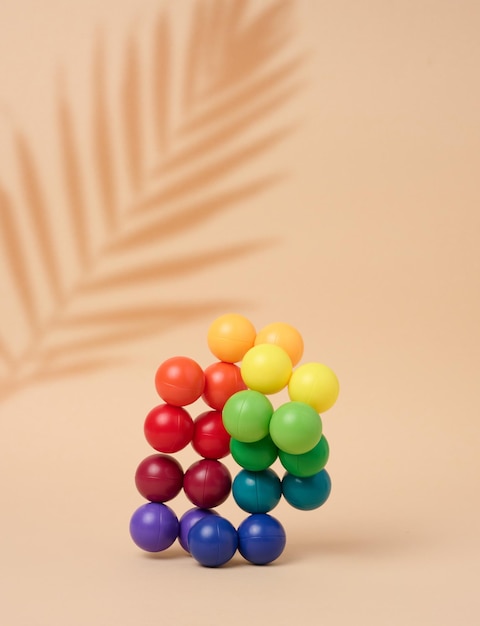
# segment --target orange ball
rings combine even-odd
[[[281,347],[289,356],[294,367],[300,361],[303,355],[304,345],[303,339],[297,329],[286,323],[280,322],[276,322],[268,325],[261,330],[257,335],[255,341],[255,345],[264,344],[272,344]]]
[[[207,340],[210,351],[221,361],[231,363],[235,363],[241,360],[246,353],[254,344],[256,333],[255,327],[247,318],[239,314],[229,313],[221,316],[214,321],[209,327],[207,335]]]
[[[175,406],[185,406],[194,402],[200,397],[204,390],[205,382],[204,372],[198,363],[189,357],[181,356],[176,356],[168,359],[161,364],[158,368],[155,375],[155,386],[158,393],[163,400],[168,404]]]

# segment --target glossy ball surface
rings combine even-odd
[[[150,502],[139,507],[133,514],[130,521],[130,534],[132,539],[137,546],[142,549],[149,552],[159,552],[165,550],[173,544],[178,535],[179,529],[179,523],[175,514],[166,504]]]
[[[200,520],[210,515],[218,515],[215,511],[208,509],[203,509],[196,507],[194,507],[185,512],[181,517],[179,521],[179,533],[178,538],[180,544],[185,551],[189,552],[188,535],[192,527]]]
[[[287,472],[284,476],[282,482],[282,492],[287,502],[292,506],[300,510],[312,510],[318,508],[324,504],[330,495],[331,489],[331,480],[329,475],[325,469],[310,477],[297,477]]]
[[[292,374],[289,382],[288,389],[290,400],[303,402],[313,407],[318,413],[322,413],[326,411],[334,405],[339,395],[339,383],[335,374],[328,366],[318,363],[307,363],[297,368]]]
[[[268,434],[267,436],[258,441],[249,443],[241,442],[232,438],[230,442],[230,449],[232,456],[237,463],[246,470],[255,471],[260,471],[268,468],[274,463],[278,456],[278,449]]]
[[[255,341],[255,345],[266,343],[278,346],[287,352],[291,360],[293,366],[297,365],[303,356],[304,346],[303,338],[297,329],[286,323],[280,322],[276,322],[268,325],[258,332]]]
[[[190,552],[194,559],[202,565],[208,567],[218,567],[223,565],[229,561],[234,555],[238,546],[238,537],[237,532],[233,525],[227,520],[219,516],[206,516],[195,524],[191,529],[188,536],[188,544]]]
[[[230,436],[224,427],[221,412],[217,411],[208,411],[199,415],[194,421],[194,432],[192,440],[192,445],[196,452],[201,456],[208,459],[217,459],[222,458],[228,455],[230,451]]]
[[[160,452],[169,453],[177,452],[182,449],[191,442],[194,430],[194,424],[192,418],[185,409],[167,404],[162,404],[152,409],[148,414],[145,420],[144,427],[144,432],[147,442],[156,450]]]
[[[270,423],[270,435],[275,444],[279,449],[291,454],[302,454],[312,449],[320,440],[322,433],[322,422],[318,413],[310,406],[301,402],[287,402],[279,407],[273,414]]]
[[[234,394],[226,403],[222,412],[224,425],[228,433],[237,440],[244,442],[253,442],[262,439],[268,435],[269,431],[269,425],[273,412],[273,406],[267,397],[257,391],[249,390],[245,390]]]
[[[272,469],[267,469],[259,472],[253,472],[246,470],[242,470],[238,473],[233,482],[232,489],[233,496],[238,506],[249,513],[266,513],[276,507],[280,500],[282,493],[281,482],[277,474]]]
[[[183,482],[183,469],[179,462],[174,458],[170,456],[161,454],[156,454],[146,457],[138,466],[135,475],[135,482],[138,492],[145,498],[153,502],[166,502],[176,497],[182,488]]]
[[[205,369],[205,386],[202,398],[207,405],[216,410],[221,411],[229,398],[235,393],[247,388],[241,376],[241,372],[239,367],[233,363],[219,362],[212,364]]]
[[[318,444],[311,450],[303,454],[295,455],[280,451],[279,456],[280,461],[284,468],[290,473],[296,476],[303,477],[311,476],[317,473],[325,467],[329,457],[329,445],[323,434]]]
[[[221,361],[235,363],[241,360],[245,354],[254,344],[256,333],[255,327],[247,318],[239,314],[232,313],[223,315],[218,318],[210,325],[207,335],[207,340],[209,348],[213,355]]]
[[[230,492],[232,482],[230,473],[227,467],[217,460],[203,459],[190,466],[185,473],[183,485],[185,493],[189,500],[196,506],[202,508],[213,508],[223,503],[227,498]]]
[[[272,394],[281,391],[288,383],[292,373],[292,363],[289,356],[283,349],[276,345],[268,344],[259,344],[250,349],[245,355],[241,364],[241,375],[247,387],[263,394]]]
[[[247,560],[256,565],[264,565],[274,561],[282,554],[286,544],[286,534],[284,528],[278,520],[269,515],[259,513],[247,517],[239,526],[238,531],[239,553]]]
[[[184,406],[195,402],[203,393],[205,382],[204,372],[198,363],[189,357],[178,356],[168,359],[159,366],[155,375],[155,386],[158,393],[163,400],[170,405],[179,406]]]

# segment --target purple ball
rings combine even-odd
[[[192,527],[200,520],[210,515],[218,515],[217,512],[210,509],[205,509],[197,507],[194,507],[185,512],[180,519],[179,526],[179,534],[178,536],[180,544],[185,551],[190,552],[188,545],[188,535]]]
[[[139,507],[132,515],[130,523],[130,534],[135,544],[140,548],[149,552],[159,552],[165,550],[173,544],[178,535],[179,529],[179,522],[174,512],[166,505],[161,503],[150,502]]]

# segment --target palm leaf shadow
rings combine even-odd
[[[118,214],[119,210],[116,191],[115,155],[112,145],[112,136],[111,123],[108,106],[107,93],[107,86],[103,38],[98,37],[94,55],[92,93],[93,91],[92,140],[93,147],[92,154],[101,202],[99,204],[102,209],[106,227],[111,230],[115,230],[118,225]]]
[[[251,16],[252,0],[202,1],[196,3],[191,25],[181,93],[174,94],[172,35],[167,15],[161,12],[153,28],[149,77],[144,70],[142,52],[134,32],[128,39],[123,56],[119,96],[113,104],[103,37],[98,36],[93,59],[90,159],[83,154],[75,116],[62,78],[57,99],[57,137],[62,166],[59,175],[65,191],[65,209],[68,226],[67,243],[75,253],[76,272],[70,276],[62,264],[54,214],[48,200],[47,186],[32,147],[24,135],[17,131],[14,141],[24,200],[21,207],[31,227],[38,256],[37,268],[26,252],[27,242],[17,217],[19,208],[8,191],[0,189],[0,225],[3,253],[11,273],[15,299],[25,318],[25,344],[20,351],[10,345],[6,336],[0,336],[0,358],[9,374],[0,380],[0,389],[4,394],[35,382],[94,371],[118,363],[111,352],[137,339],[161,333],[175,325],[236,306],[230,301],[159,303],[155,298],[145,299],[132,308],[130,288],[187,276],[242,257],[274,242],[254,240],[180,254],[173,259],[162,259],[159,243],[184,234],[276,184],[284,175],[276,172],[259,176],[256,180],[232,183],[230,176],[274,148],[292,132],[293,125],[274,128],[263,127],[263,122],[298,92],[297,77],[302,58],[276,59],[291,43],[291,0],[277,0]],[[92,208],[86,200],[86,183],[93,181],[104,231],[100,245],[95,246],[91,233],[96,226]],[[40,271],[48,288],[49,315],[40,314],[33,270]],[[177,128],[172,125],[171,109],[176,94],[183,105],[183,118]],[[112,309],[99,297],[114,291],[125,302],[123,307]],[[146,150],[146,135],[153,137],[155,158]],[[137,255],[133,265],[124,259],[139,250],[147,254]],[[126,180],[120,185],[120,171],[126,171]]]
[[[56,305],[61,299],[63,290],[61,285],[60,266],[55,256],[55,248],[53,236],[53,224],[45,219],[47,201],[41,180],[29,142],[21,133],[17,133],[15,140],[15,145],[22,188],[24,192],[25,206],[32,225],[32,232],[36,234],[36,240],[41,258],[41,265],[44,270],[44,275],[49,285],[53,301]]]
[[[116,348],[121,344],[128,342],[160,332],[171,330],[176,326],[186,323],[198,317],[198,315],[212,315],[221,307],[230,306],[231,302],[225,300],[203,303],[199,303],[194,309],[189,305],[173,304],[169,306],[151,305],[129,308],[119,313],[115,308],[106,309],[100,314],[96,313],[92,314],[86,313],[75,316],[65,322],[63,328],[71,328],[78,327],[88,331],[88,337],[78,339],[74,337],[70,340],[50,348],[46,351],[44,360],[47,365],[47,371],[57,367],[57,362],[64,360],[72,351],[79,355],[83,355],[83,365],[87,365],[92,360],[94,364],[98,362],[98,358],[91,359],[90,354],[106,348]]]
[[[233,187],[227,191],[211,195],[183,206],[172,215],[141,225],[136,229],[125,233],[120,237],[112,241],[105,250],[111,252],[135,250],[137,247],[159,242],[163,239],[172,237],[196,227],[210,219],[220,212],[240,203],[247,199],[256,195],[279,182],[284,177],[279,174],[265,177],[256,181]]]
[[[76,137],[72,118],[71,109],[64,94],[64,87],[62,82],[58,99],[57,115],[61,162],[63,166],[63,178],[66,197],[66,208],[69,213],[72,237],[72,243],[75,250],[81,271],[85,271],[90,260],[91,252],[89,242],[88,224],[85,200],[84,184],[82,178]]]
[[[5,254],[9,270],[16,288],[16,295],[20,302],[20,306],[23,311],[29,325],[31,329],[36,329],[38,322],[38,312],[36,303],[32,277],[26,262],[26,257],[24,250],[25,245],[18,222],[16,219],[12,200],[5,190],[0,188],[0,235],[2,238]],[[3,351],[9,353],[8,349],[5,347]]]

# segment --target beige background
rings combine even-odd
[[[479,500],[479,290],[480,6],[475,0],[328,2],[300,0],[257,29],[232,66],[228,20],[219,10],[229,2],[215,4],[206,42],[200,45],[189,37],[199,2],[44,0],[2,0],[0,7],[0,183],[11,204],[2,204],[1,272],[1,428],[0,623],[10,626],[197,624],[264,624],[473,625],[479,622],[480,505]],[[142,434],[143,417],[158,400],[153,389],[154,368],[165,358],[181,352],[209,365],[205,332],[215,315],[231,309],[244,313],[259,327],[278,319],[297,325],[306,342],[305,359],[326,362],[341,380],[341,399],[323,419],[331,450],[332,497],[322,509],[304,514],[281,503],[274,513],[286,527],[288,539],[285,555],[268,568],[249,567],[239,557],[218,571],[199,567],[176,546],[155,558],[140,553],[128,538],[128,518],[141,501],[132,482],[137,463],[150,452]],[[128,210],[148,205],[147,227],[160,224],[155,240],[107,257],[97,252],[139,227]],[[255,88],[256,64],[274,32],[264,72],[302,54],[300,62],[275,80]],[[196,223],[181,211],[211,206],[212,193],[233,193],[234,202],[219,201],[217,212]],[[114,283],[111,276],[138,266],[139,276]],[[198,91],[186,97],[182,86],[191,75],[198,77]],[[221,509],[236,524],[244,517],[230,502]],[[253,21],[270,3],[254,0],[250,5]],[[187,152],[198,138],[211,137],[197,155]],[[261,189],[248,188],[255,180],[279,176]],[[191,449],[178,455],[186,466],[196,458]],[[189,505],[180,497],[172,505],[180,515]],[[209,79],[223,73],[219,86],[209,92]],[[152,55],[155,28],[162,57]],[[278,143],[265,139],[290,128]],[[214,134],[232,121],[236,131]],[[60,137],[74,150],[59,152]],[[73,128],[76,143],[69,145],[67,128]],[[167,21],[156,26],[163,7]]]

